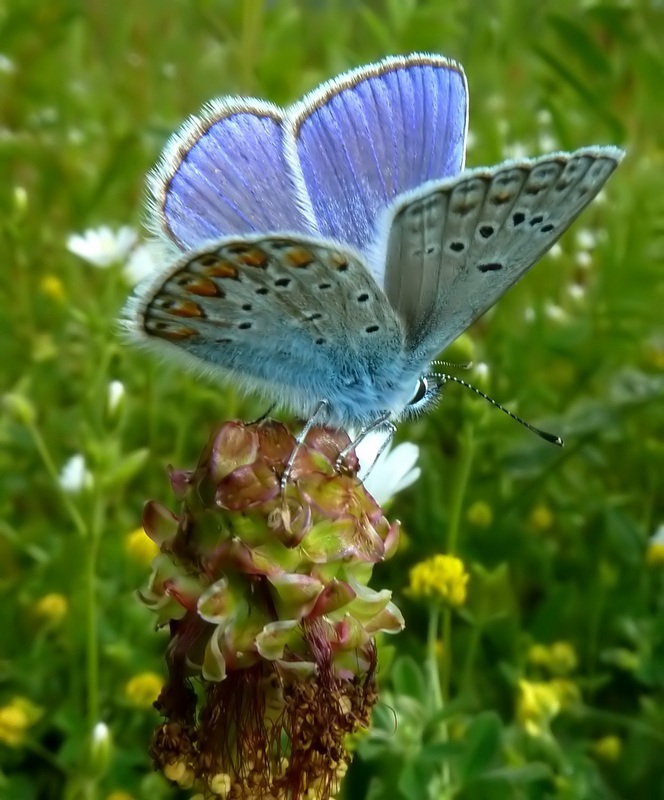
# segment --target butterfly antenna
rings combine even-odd
[[[564,443],[563,439],[559,436],[547,432],[534,426],[508,410],[494,400],[486,394],[469,383],[459,378],[449,374],[437,374],[434,376],[443,382],[452,381],[461,385],[471,390],[489,402],[494,406],[547,442],[563,447]]]
[[[443,361],[433,361],[432,364],[436,366],[454,367],[460,369],[471,369],[474,365],[473,361],[468,361],[464,363],[459,364],[451,362]]]

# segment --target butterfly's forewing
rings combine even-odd
[[[378,215],[397,195],[429,180],[456,174],[463,168],[467,122],[467,89],[463,69],[454,62],[438,56],[416,54],[392,58],[349,72],[319,87],[289,111],[287,119],[294,138],[290,155],[294,172],[301,172],[322,235],[348,242],[363,250],[373,238]]]
[[[128,331],[145,345],[180,355],[189,365],[260,392],[306,416],[321,399],[328,400],[333,411],[344,404],[348,386],[362,381],[362,375],[392,368],[395,356],[403,353],[403,330],[399,319],[365,267],[359,255],[338,243],[298,236],[281,235],[224,239],[188,254],[151,282],[141,285],[125,310]],[[366,412],[355,403],[355,412],[337,412],[336,420],[349,424]]]
[[[385,239],[377,250],[377,257],[386,261],[385,292],[406,325],[409,349],[426,358],[431,358],[453,340],[503,295],[555,242],[598,193],[622,158],[624,152],[614,147],[590,147],[571,153],[559,153],[519,162],[508,162],[489,169],[468,170],[455,178],[429,184],[403,198],[399,198],[385,216]]]
[[[315,229],[305,192],[298,192],[298,184],[291,179],[283,148],[282,110],[271,104],[247,98],[231,98],[207,104],[199,116],[191,117],[169,141],[159,162],[148,178],[151,224],[155,232],[165,237],[183,251],[220,236],[280,230],[311,232]]]

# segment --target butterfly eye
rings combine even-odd
[[[410,406],[414,406],[418,404],[426,397],[429,392],[430,387],[425,377],[422,377],[418,379],[415,391],[408,404]]]

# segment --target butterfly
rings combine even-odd
[[[461,65],[438,55],[414,54],[389,58],[348,72],[325,83],[287,109],[252,98],[232,97],[213,101],[174,134],[148,179],[150,226],[169,249],[171,263],[139,285],[125,308],[126,326],[135,340],[289,408],[302,418],[343,428],[364,429],[420,412],[434,400],[444,381],[437,380],[432,360],[502,296],[552,246],[602,188],[624,155],[616,146],[599,146],[506,162],[490,168],[464,169],[468,113],[467,82]]]

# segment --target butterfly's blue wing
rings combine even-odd
[[[320,232],[324,236],[345,241],[364,251],[373,238],[378,215],[397,195],[430,180],[456,174],[463,168],[467,122],[467,87],[463,70],[458,64],[439,56],[415,54],[391,58],[344,74],[322,85],[288,111],[287,122],[293,137],[289,154],[294,173],[300,172],[309,194]]]
[[[312,232],[315,228],[306,193],[292,177],[284,156],[283,141],[282,110],[271,104],[247,98],[231,98],[209,103],[198,116],[191,117],[169,141],[159,162],[148,178],[151,224],[152,229],[184,251],[222,236],[282,230]]]

